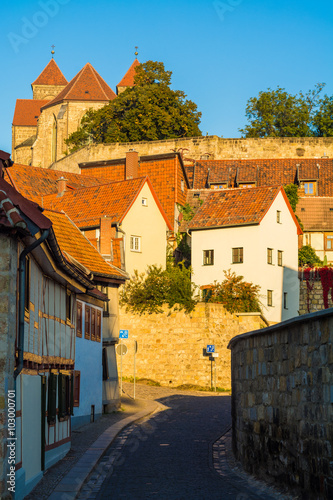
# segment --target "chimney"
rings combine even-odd
[[[65,177],[61,176],[60,178],[56,180],[57,184],[58,197],[62,196],[66,190],[68,178],[67,180]]]
[[[136,178],[138,177],[138,152],[134,150],[129,150],[126,154],[125,174],[125,178],[126,180]]]

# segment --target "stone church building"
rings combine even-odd
[[[37,79],[31,84],[33,93],[33,99],[17,99],[12,126],[12,158],[15,163],[38,166],[47,168],[68,154],[68,150],[64,141],[74,132],[78,129],[82,118],[88,109],[99,109],[117,97],[115,93],[93,67],[90,63],[87,63],[69,83],[64,76],[53,58],[52,58]],[[117,86],[117,95],[134,84],[135,67],[140,63],[135,59],[128,71]]]

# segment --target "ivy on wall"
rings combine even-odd
[[[324,266],[319,268],[305,268],[303,271],[303,278],[306,282],[307,288],[307,308],[310,313],[310,294],[313,289],[315,281],[317,281],[320,279],[321,282],[324,306],[325,309],[329,308],[329,293],[333,302],[333,267]]]

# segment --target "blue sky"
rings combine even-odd
[[[32,98],[31,84],[51,59],[51,45],[55,44],[55,60],[68,81],[89,61],[114,90],[134,59],[135,46],[139,47],[139,62],[151,60],[164,62],[166,69],[172,71],[172,88],[184,91],[202,113],[201,132],[227,137],[241,137],[238,129],[246,125],[245,112],[247,100],[268,88],[284,87],[290,93],[305,92],[319,82],[326,82],[325,94],[333,95],[333,0],[310,1],[306,0],[228,0],[222,1],[184,0],[161,2],[154,0],[96,1],[78,0],[4,0],[1,6],[0,27],[1,31],[0,48],[1,66],[0,149],[11,152],[11,124],[17,98]]]

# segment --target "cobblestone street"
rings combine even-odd
[[[43,478],[25,500],[71,500],[76,498],[94,500],[147,500],[151,499],[164,500],[200,499],[205,500],[228,498],[238,500],[292,500],[297,498],[271,488],[247,475],[234,460],[231,452],[230,411],[230,398],[229,394],[181,390],[136,384],[136,399],[133,401],[133,384],[123,382],[122,410],[109,415],[105,415],[95,423],[84,426],[73,433],[71,450],[66,457],[46,472]],[[97,449],[100,457],[90,469],[90,473],[80,476],[87,461],[91,463]],[[107,432],[113,429],[113,439]]]

